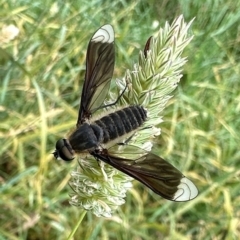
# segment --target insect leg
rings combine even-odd
[[[97,110],[105,108],[112,106],[114,106],[116,103],[117,105],[117,103],[123,95],[127,88],[128,84],[127,84],[122,92],[114,102],[109,104],[98,107]],[[96,109],[92,110],[95,111],[95,110]]]
[[[123,142],[117,143],[117,145],[127,145],[131,140],[135,134],[134,132],[130,137],[129,137]]]

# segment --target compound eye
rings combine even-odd
[[[58,159],[60,158],[61,159],[65,161],[70,161],[74,159],[74,151],[71,146],[68,140],[66,139],[61,139],[57,141],[56,145],[56,149],[54,153],[53,153],[55,158]]]

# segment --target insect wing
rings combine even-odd
[[[77,123],[77,127],[86,120],[85,119],[90,117],[92,113],[100,107],[105,99],[109,89],[110,83],[113,73],[115,60],[114,39],[114,33],[113,29],[111,25],[104,25],[94,34],[88,46],[86,62],[86,68],[85,79],[82,92],[79,113]]]
[[[188,201],[195,198],[198,194],[198,191],[195,185],[178,170],[165,160],[154,154],[146,151],[137,147],[128,145],[124,145],[111,148],[99,154],[93,154],[94,156],[107,163],[130,176],[139,181],[148,187],[153,191],[166,199],[178,202]]]

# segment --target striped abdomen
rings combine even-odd
[[[102,143],[106,143],[111,140],[113,140],[126,134],[136,129],[140,126],[145,122],[147,117],[147,113],[146,111],[142,106],[136,105],[137,106],[132,106],[119,110],[101,118],[93,123],[92,124],[92,125],[96,125],[100,127],[102,129],[103,133],[103,138]]]

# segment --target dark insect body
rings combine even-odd
[[[124,138],[129,140],[147,119],[147,111],[140,105],[129,106],[104,116],[90,123],[91,116],[99,109],[108,107],[115,104],[115,103],[104,106],[103,104],[109,89],[110,83],[113,73],[115,59],[114,46],[114,32],[111,25],[104,25],[94,34],[88,46],[85,79],[82,92],[76,130],[70,135],[68,139],[61,139],[57,141],[54,154],[55,158],[60,158],[66,161],[74,160],[75,154],[80,154],[86,151],[97,159],[101,160],[141,182],[161,196],[169,200],[176,201],[188,201],[196,197],[198,193],[196,186],[178,170],[169,163],[160,157],[152,153],[137,147],[122,143]],[[150,49],[151,37],[147,42],[144,49],[144,56],[147,57],[147,53]]]
[[[131,106],[117,111],[105,116],[98,120],[90,124],[86,123],[86,122],[79,126],[79,128],[70,135],[68,140],[73,150],[80,152],[86,150],[98,148],[99,144],[106,144],[117,138],[122,137],[122,136],[131,132],[141,126],[147,117],[146,112],[143,107],[135,105],[137,106]],[[67,158],[63,160],[68,160]]]
[[[147,117],[146,110],[141,106],[136,106],[138,105],[134,106],[131,106],[110,114],[94,122],[99,128],[99,132],[102,132],[103,136],[102,135],[103,140],[98,142],[108,143],[106,142],[108,142],[124,135],[136,129],[141,126],[146,119]]]

